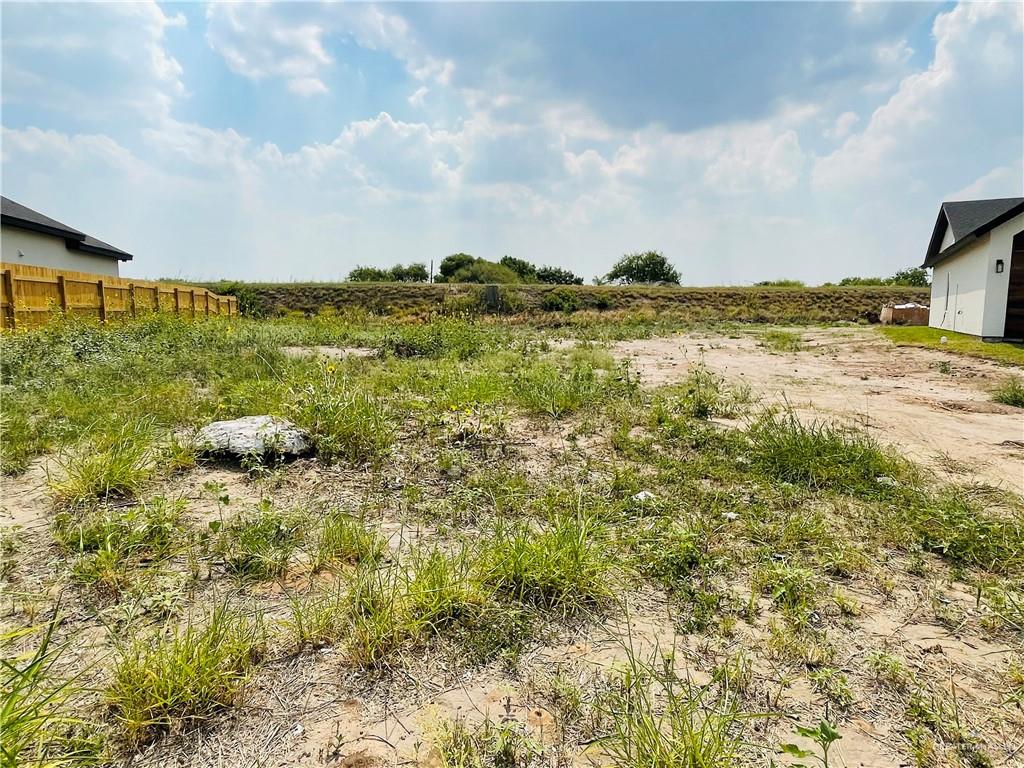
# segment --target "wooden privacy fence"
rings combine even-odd
[[[217,295],[205,289],[159,282],[137,280],[25,265],[0,263],[0,275],[2,279],[2,300],[0,306],[3,328],[14,328],[41,324],[48,321],[54,309],[60,309],[66,313],[98,318],[102,323],[113,318],[134,317],[155,312],[171,312],[187,316],[238,315],[237,297]]]

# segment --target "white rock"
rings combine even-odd
[[[313,448],[306,433],[288,421],[266,415],[261,415],[210,423],[197,433],[196,444],[199,450],[206,453],[235,455],[239,457],[271,453],[283,456],[307,454]]]
[[[944,335],[940,337],[940,344],[947,344],[948,342],[948,338]]]
[[[646,490],[642,490],[631,497],[634,501],[643,502],[650,500],[655,500],[655,495],[651,492]]]

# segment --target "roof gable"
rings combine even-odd
[[[986,200],[944,202],[941,207],[931,237],[923,266],[931,267],[953,255],[992,229],[1024,212],[1024,198],[1003,198]],[[948,228],[954,237],[953,243],[944,249],[940,249]]]
[[[124,261],[130,260],[134,257],[128,253],[14,201],[6,197],[0,196],[0,224],[63,238],[66,246],[70,250],[118,259]]]

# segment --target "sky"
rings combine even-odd
[[[263,3],[4,3],[2,7],[2,194],[136,255],[121,274],[185,279],[340,280],[355,266],[430,261],[459,251],[490,259],[508,255],[571,269],[588,279],[605,273],[624,252],[662,250],[690,285],[741,285],[779,277],[818,283],[852,275],[885,275],[921,263],[941,200],[1024,196],[1024,7],[1023,3],[413,3],[409,4]]]

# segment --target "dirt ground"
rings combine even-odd
[[[872,329],[826,328],[807,331],[793,330],[802,337],[802,348],[796,352],[771,351],[756,336],[686,335],[620,342],[613,348],[616,355],[630,360],[647,386],[670,384],[685,377],[687,366],[702,359],[708,367],[730,380],[745,382],[767,402],[787,402],[803,415],[846,421],[865,427],[876,439],[902,448],[908,457],[943,474],[955,474],[960,482],[975,480],[1024,494],[1024,410],[991,402],[988,392],[1009,373],[1007,367],[992,362],[920,348],[895,347]]]
[[[168,736],[132,758],[134,766],[338,766],[362,768],[403,765],[436,768],[443,764],[431,742],[439,723],[460,717],[470,723],[507,719],[523,723],[540,743],[551,744],[585,724],[561,722],[540,689],[555,673],[585,682],[623,663],[627,643],[641,653],[672,650],[698,686],[726,659],[743,652],[753,660],[750,706],[785,715],[771,724],[755,722],[752,740],[764,744],[794,741],[791,722],[813,723],[826,710],[825,701],[795,665],[770,661],[763,654],[773,613],[770,601],[762,598],[760,619],[725,638],[680,634],[667,596],[654,590],[622,595],[626,613],[552,628],[510,667],[499,662],[454,673],[428,654],[379,682],[348,669],[336,648],[273,656],[254,674],[244,703],[201,731]],[[853,421],[938,472],[1024,493],[1024,411],[990,403],[987,392],[1008,370],[993,363],[921,349],[895,348],[870,329],[800,329],[804,348],[796,352],[773,352],[752,335],[684,335],[616,343],[611,352],[631,362],[647,387],[684,380],[688,366],[700,360],[731,381],[743,381],[766,402],[788,402],[802,415]],[[1022,746],[999,754],[996,766],[1024,765],[1024,723],[1020,713],[994,714],[1005,694],[1003,681],[1014,647],[983,632],[975,594],[938,576],[945,572],[935,557],[929,572],[881,590],[866,576],[843,585],[860,610],[846,621],[838,668],[848,673],[856,703],[839,718],[843,736],[834,765],[849,768],[899,768],[910,764],[895,714],[903,706],[865,672],[869,652],[880,649],[904,659],[912,676],[946,683],[969,706],[972,728],[993,730],[992,742]],[[213,481],[230,494],[233,509],[268,497],[278,504],[342,504],[356,508],[368,495],[363,478],[304,460],[289,465],[270,482],[253,480],[237,467],[201,466],[169,481],[160,492],[189,500],[190,521],[200,527],[220,513],[216,502],[203,487]],[[22,528],[21,556],[29,563],[20,590],[45,593],[57,568],[48,529],[52,510],[47,490],[46,461],[40,460],[21,476],[2,480],[0,522]],[[600,450],[601,437],[589,443],[566,438],[567,428],[552,427],[516,444],[518,466],[555,467],[584,461],[587,450]],[[382,531],[401,540],[420,534],[393,504],[385,504],[379,521]],[[72,601],[68,607],[82,643],[103,633],[102,620]],[[583,748],[561,761],[553,754],[549,766],[587,766],[607,764],[582,738]],[[287,595],[272,589],[260,596],[271,618],[285,614]],[[957,615],[959,625],[946,627],[934,617],[937,601]],[[908,566],[895,556],[889,570],[905,574]],[[318,355],[345,355],[349,351],[319,348]]]

